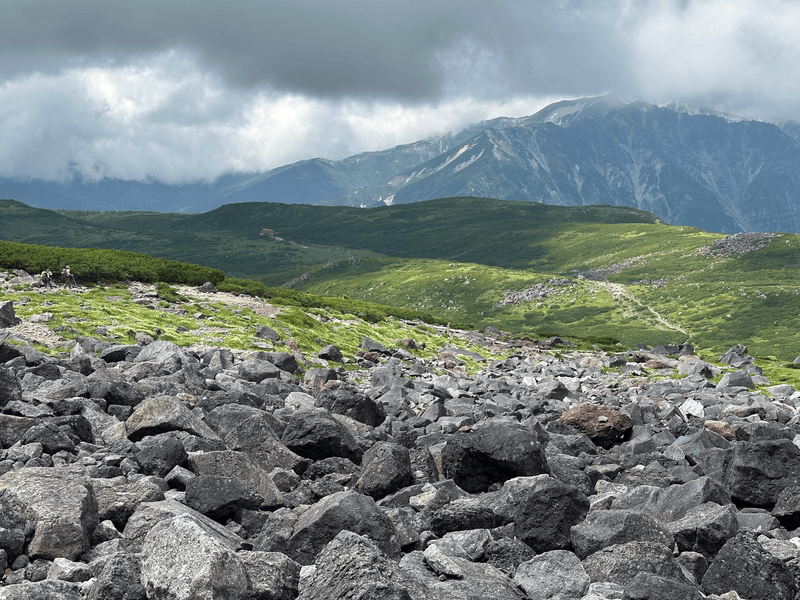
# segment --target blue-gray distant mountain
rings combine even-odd
[[[303,161],[258,174],[228,175],[211,184],[171,185],[110,180],[90,184],[75,180],[67,184],[0,180],[0,195],[45,208],[143,210],[202,212],[227,203],[253,201],[370,207],[452,196],[482,196],[568,206],[599,204],[629,206],[652,212],[665,221],[729,233],[740,231],[800,231],[800,123],[770,124],[674,103],[662,106],[605,97],[558,102],[529,117],[496,119],[476,124],[456,134],[434,137],[378,152],[363,153],[340,161],[317,159]]]

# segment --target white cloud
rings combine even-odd
[[[221,3],[199,0],[190,13],[180,0],[122,4],[88,0],[54,3],[37,0],[9,0],[0,28],[0,112],[0,175],[63,179],[77,172],[88,178],[155,179],[171,183],[214,178],[230,171],[260,171],[313,156],[334,159],[409,142],[496,116],[527,116],[551,101],[610,92],[656,102],[675,99],[748,116],[800,119],[800,46],[794,41],[800,26],[800,4],[792,0],[559,0],[555,2],[432,2],[381,3],[350,0],[335,5],[319,0]]]
[[[797,32],[800,27],[800,4],[779,0],[706,0],[689,2],[684,8],[678,2],[664,2],[655,9],[639,15],[631,41],[636,76],[644,93],[657,98],[700,98],[728,109],[762,113],[767,118],[791,116],[798,119],[797,107],[800,96],[800,47],[797,43]]]
[[[317,156],[336,159],[364,151],[376,150],[415,140],[435,132],[445,132],[490,116],[518,116],[535,112],[551,99],[516,98],[503,102],[465,98],[412,107],[397,103],[353,99],[325,100],[272,91],[238,92],[225,89],[215,77],[201,71],[188,55],[168,51],[130,65],[73,69],[56,76],[32,75],[4,83],[0,89],[0,175],[64,180],[77,173],[88,179],[110,177],[132,180],[154,179],[170,183],[194,180],[212,180],[226,172],[266,170],[294,161]]]

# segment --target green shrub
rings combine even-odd
[[[0,241],[0,264],[10,269],[23,269],[32,273],[38,273],[48,269],[58,274],[66,265],[70,265],[72,274],[80,280],[93,281],[105,281],[136,280],[149,283],[160,281],[196,285],[209,281],[216,285],[224,279],[224,273],[220,270],[182,262],[153,257],[140,253],[92,248],[86,249],[52,247],[4,241]]]

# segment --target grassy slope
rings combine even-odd
[[[720,259],[701,256],[696,251],[722,236],[692,228],[666,226],[645,212],[607,207],[565,208],[528,203],[461,198],[366,210],[347,208],[253,203],[229,205],[202,215],[175,215],[119,213],[54,215],[54,225],[30,227],[23,218],[13,229],[0,224],[0,238],[44,242],[43,230],[60,232],[61,237],[46,243],[122,248],[219,267],[232,276],[253,277],[275,285],[307,271],[312,276],[301,288],[314,293],[341,295],[392,305],[420,308],[454,322],[470,322],[479,327],[492,324],[523,334],[554,331],[566,335],[598,335],[618,337],[626,345],[682,342],[688,338],[709,354],[719,354],[736,342],[746,343],[754,355],[775,357],[777,363],[792,360],[800,351],[795,338],[800,310],[800,275],[800,237],[787,234],[757,252]],[[554,277],[570,277],[576,284],[562,293],[540,301],[495,308],[506,290],[521,290]],[[609,283],[623,285],[624,296],[604,283],[577,278],[578,272],[609,267],[629,260],[629,266],[608,275]],[[262,228],[274,229],[282,241],[259,235]],[[658,279],[668,280],[660,287],[635,282]]]
[[[410,324],[390,318],[377,323],[369,323],[352,315],[328,309],[303,309],[292,306],[279,306],[280,310],[274,317],[261,316],[249,309],[228,305],[223,302],[196,300],[188,298],[171,303],[161,299],[156,310],[134,303],[131,291],[124,285],[118,284],[111,287],[97,287],[78,294],[64,290],[41,292],[38,288],[24,289],[2,295],[3,300],[13,300],[17,316],[24,319],[47,312],[53,315],[46,327],[56,330],[64,339],[72,339],[81,334],[119,343],[135,343],[134,333],[140,332],[184,346],[198,345],[248,350],[273,349],[277,351],[290,351],[283,343],[291,339],[306,356],[314,356],[325,344],[336,343],[347,358],[353,358],[365,335],[394,348],[402,338],[412,338],[426,347],[412,350],[419,357],[435,358],[439,348],[452,344],[478,352],[486,352],[481,347],[438,333],[435,328],[422,324]],[[267,324],[281,335],[281,341],[272,344],[255,337],[256,327]],[[164,310],[171,307],[185,310],[189,314],[183,315]],[[479,363],[464,359],[471,370],[477,370]],[[506,358],[510,353],[500,353],[497,358]],[[67,351],[72,344],[67,344],[61,351]],[[201,319],[194,317],[198,313],[203,315]]]

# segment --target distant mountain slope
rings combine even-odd
[[[603,203],[646,210],[673,224],[684,224],[721,232],[764,230],[800,231],[800,144],[773,125],[754,121],[730,121],[717,115],[694,114],[638,103],[614,107],[592,103],[572,113],[563,105],[528,120],[526,124],[500,131],[489,128],[451,151],[359,193],[335,198],[334,203],[378,202],[407,203],[440,196],[477,195],[571,206]]]
[[[312,159],[277,168],[266,173],[226,175],[211,184],[195,183],[180,186],[112,180],[88,183],[77,180],[64,184],[39,181],[0,180],[0,197],[10,197],[39,207],[107,210],[112,209],[205,212],[224,204],[244,202],[278,202],[288,204],[371,206],[408,203],[451,196],[479,196],[569,206],[604,204],[633,207],[651,212],[671,224],[690,225],[717,232],[758,231],[800,231],[800,125],[790,121],[778,125],[754,121],[674,102],[662,107],[608,97],[557,102],[529,117],[495,119],[473,125],[460,132],[426,139],[377,152],[364,153],[338,161]]]

